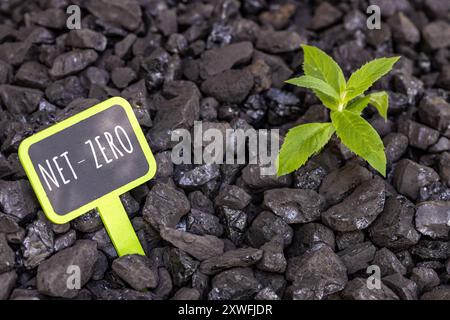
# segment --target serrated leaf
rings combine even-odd
[[[389,103],[389,98],[387,92],[383,91],[378,92],[372,93],[367,96],[371,98],[370,99],[369,104],[373,105],[384,119],[387,120],[387,115]]]
[[[279,153],[277,160],[277,175],[279,176],[287,174],[294,171],[298,168],[305,164],[308,159],[324,147],[331,137],[335,130],[331,123],[312,123],[298,126],[289,130]]]
[[[391,70],[393,66],[401,57],[393,57],[391,58],[381,58],[373,60],[369,62],[364,65],[359,69],[353,73],[347,83],[347,90],[345,102],[347,102],[362,94],[372,86],[374,82],[375,82],[385,75]]]
[[[346,107],[346,110],[353,112],[359,115],[360,115],[363,110],[368,106],[370,99],[371,98],[367,96],[363,96],[355,99]]]
[[[380,137],[373,127],[364,119],[355,113],[350,111],[345,110],[341,112],[332,112],[331,115],[332,123],[336,129],[336,133],[343,143],[352,151],[364,159],[374,168],[384,176],[386,175],[386,157],[383,143]]]
[[[378,92],[372,93],[366,96],[362,96],[355,99],[346,107],[346,110],[354,112],[359,115],[365,108],[369,104],[373,105],[384,119],[387,120],[387,115],[389,100],[387,92],[382,91]]]
[[[302,87],[308,88],[320,92],[321,95],[326,95],[325,100],[327,104],[331,104],[331,109],[335,109],[337,102],[339,99],[339,95],[329,84],[322,80],[311,76],[303,76],[294,78],[284,81],[287,83]],[[321,100],[321,96],[318,95]]]
[[[306,45],[302,45],[304,53],[304,59],[303,68],[305,75],[311,76],[322,80],[326,82],[332,86],[339,95],[345,90],[346,86],[346,82],[342,70],[338,64],[333,60],[333,58],[318,48]]]

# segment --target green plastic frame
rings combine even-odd
[[[111,199],[117,198],[121,195],[151,179],[156,174],[156,162],[132,108],[128,101],[120,97],[113,97],[48,128],[24,140],[19,147],[19,158],[30,181],[32,187],[35,192],[43,210],[51,222],[58,224],[64,224],[84,214],[93,209],[104,207],[111,203]],[[144,154],[149,164],[149,171],[143,176],[83,206],[65,215],[60,215],[55,212],[49,200],[28,153],[30,147],[34,144],[96,114],[116,105],[121,106],[125,111]]]

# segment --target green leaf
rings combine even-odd
[[[378,92],[372,93],[366,96],[362,96],[355,99],[346,107],[346,110],[351,111],[360,115],[364,108],[369,104],[373,105],[384,119],[387,120],[387,114],[389,101],[387,92],[382,91]]]
[[[311,76],[322,80],[326,82],[332,86],[339,95],[340,95],[345,91],[346,87],[346,81],[341,68],[339,66],[333,59],[323,51],[318,48],[306,45],[302,45],[304,53],[304,60],[303,67],[305,75]]]
[[[346,146],[355,153],[363,158],[374,168],[384,176],[386,175],[386,157],[382,140],[375,130],[365,119],[351,111],[345,110],[341,112],[332,112],[331,115],[332,123],[336,129],[337,135]]]
[[[383,91],[379,92],[377,92],[369,94],[368,97],[370,97],[370,101],[369,103],[375,107],[383,118],[387,121],[387,114],[389,102],[389,98],[387,92]]]
[[[284,81],[287,83],[295,85],[301,87],[312,89],[319,92],[323,95],[327,96],[325,100],[326,100],[327,104],[331,104],[333,106],[329,108],[334,110],[336,105],[339,98],[338,93],[329,84],[322,80],[311,76],[302,76],[300,77],[294,78]]]
[[[366,108],[370,101],[370,97],[368,96],[363,96],[355,99],[346,107],[346,110],[353,112],[359,115],[360,115],[362,111]]]
[[[369,62],[364,65],[359,69],[352,74],[347,84],[347,92],[345,102],[347,102],[362,94],[367,90],[379,79],[385,75],[391,70],[393,66],[401,57],[393,57],[391,58],[381,58],[373,60]]]
[[[277,159],[277,175],[281,176],[292,172],[306,163],[306,162],[311,156],[319,151],[324,147],[331,137],[335,130],[331,123],[312,123],[298,126],[289,130],[286,136]]]
[[[324,106],[331,110],[337,110],[338,106],[338,104],[336,100],[316,90],[313,90],[314,94],[317,96]]]

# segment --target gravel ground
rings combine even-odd
[[[450,0],[289,1],[243,0],[178,1],[174,0],[2,0],[0,8],[0,299],[382,299],[450,299],[450,242],[450,103]],[[25,137],[107,98],[120,95],[131,102],[158,162],[157,177],[121,197],[147,255],[118,257],[96,212],[91,212],[65,225],[53,225],[43,215],[17,158],[17,147]],[[334,138],[324,150],[296,173],[278,178],[261,176],[258,165],[173,165],[170,158],[172,143],[168,132],[177,128],[191,128],[197,119],[215,128],[279,128],[283,134],[296,124],[329,120],[328,112],[310,92],[282,83],[301,69],[301,43],[316,45],[334,56],[347,75],[372,57],[403,55],[393,72],[374,87],[390,93],[389,121],[385,122],[370,108],[363,113],[384,139],[388,161],[388,176],[384,180],[362,160],[354,156]],[[380,5],[383,20],[380,31],[367,29],[365,12],[370,3]],[[81,7],[82,30],[66,29],[66,7],[73,2]],[[381,289],[370,290],[366,283],[368,265],[380,266],[382,280]],[[81,290],[69,290],[66,284],[70,264],[81,267]]]

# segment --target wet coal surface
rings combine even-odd
[[[173,0],[42,0],[34,1],[4,0],[0,5],[0,299],[259,299],[450,299],[450,102],[450,5],[448,0],[396,1],[368,0],[350,1],[230,0],[177,1]],[[118,256],[95,210],[63,226],[50,223],[42,213],[16,155],[20,142],[26,137],[114,95],[126,98],[131,104],[158,162],[156,178],[121,197],[147,256]],[[328,121],[330,115],[310,92],[282,83],[302,68],[301,43],[318,46],[336,58],[347,76],[363,63],[378,56],[402,55],[400,63],[374,87],[390,92],[389,120],[385,123],[371,107],[363,113],[384,139],[388,164],[386,180],[333,138],[323,151],[295,173],[278,178],[264,175],[256,164],[174,165],[171,160],[171,131],[180,128],[191,130],[198,119],[208,127],[224,131],[230,128],[280,129],[282,134],[297,124]],[[366,9],[370,4],[380,5],[382,20],[380,31],[367,28]],[[73,3],[81,7],[81,30],[68,30],[66,8]],[[81,289],[72,289],[67,286],[70,266],[79,266]],[[381,280],[379,290],[368,285],[368,266],[379,266]]]

